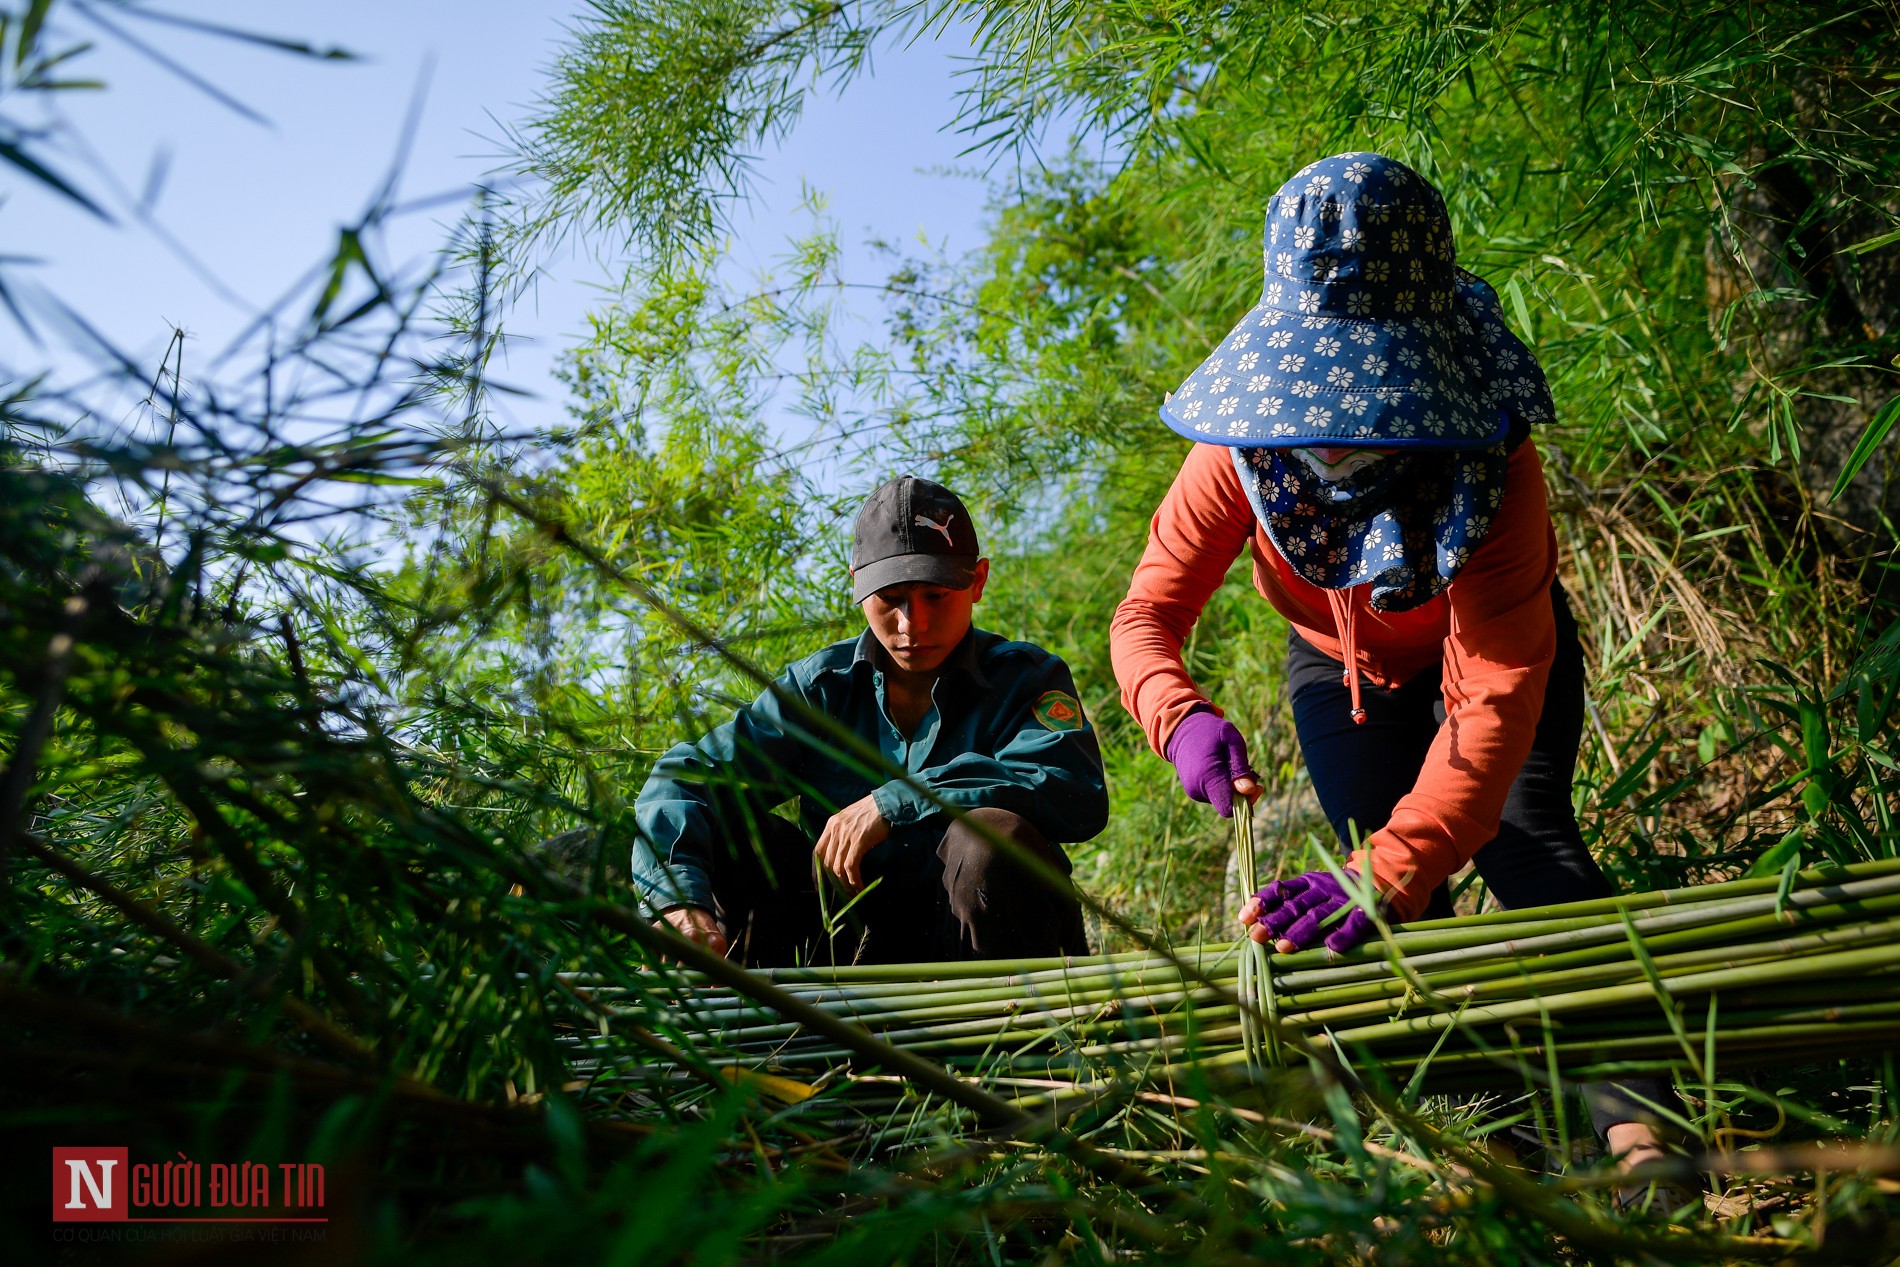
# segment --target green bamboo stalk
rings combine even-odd
[[[851,997],[824,1005],[830,1011],[877,1026],[986,1015],[999,1017],[1049,1015],[1049,1008],[1025,1009],[1022,993],[1003,989],[969,989],[960,994],[940,991],[924,996],[930,1007],[880,1007],[878,1000],[866,1011]],[[1547,992],[1551,984],[1610,979],[1629,968],[1628,946],[1601,947],[1570,958],[1610,958],[1611,964],[1590,976],[1564,977],[1551,974],[1561,956],[1547,958],[1534,973],[1510,961],[1486,966],[1484,974],[1495,980],[1474,986],[1468,969],[1444,977],[1427,971],[1423,978],[1435,991],[1462,985],[1464,995],[1489,996],[1531,989]],[[1100,988],[1072,989],[1060,996],[1068,1006],[1077,1009],[1116,1003],[1135,1013],[1154,1008],[1156,999],[1171,1000],[1180,990],[1179,972],[1169,966],[1131,975],[1125,980],[1141,989]],[[1290,1017],[1364,1001],[1359,1010],[1329,1013],[1327,1020],[1369,1014],[1372,1001],[1403,993],[1407,984],[1389,979],[1367,987],[1321,990],[1275,999],[1278,1011]],[[722,1016],[718,1025],[701,1024],[702,1032],[736,1042],[778,1039],[797,1032],[798,1027],[756,1007]],[[1770,914],[1656,937],[1649,943],[1657,949],[1679,942],[1701,940],[1714,929],[1731,938],[1745,933],[1782,931],[1787,924]],[[1784,938],[1762,943],[1760,953],[1801,953],[1803,947],[1825,945],[1836,937],[1821,932],[1818,942]],[[1863,913],[1900,908],[1900,896],[1868,901],[1858,909]],[[1703,952],[1703,959],[1670,962],[1722,962],[1727,950]],[[768,1022],[757,1027],[733,1024],[742,1017]],[[1845,914],[1848,908],[1810,908],[1807,915],[1818,916],[1826,909]]]
[[[1775,893],[1779,877],[1766,877],[1532,908],[1493,912],[1411,924],[1395,928],[1395,940],[1403,947],[1463,948],[1463,935],[1499,925],[1542,925],[1546,931],[1564,931],[1551,922],[1572,919],[1617,922],[1620,911],[1705,905],[1732,897]],[[815,966],[751,970],[791,993],[803,984],[823,988],[852,984],[885,985],[895,991],[913,989],[919,980],[940,981],[977,978],[1012,984],[1115,964],[1167,962],[1148,950],[1134,950],[1099,956],[918,964]],[[1799,872],[1795,878],[1796,894],[1821,885],[1900,874],[1900,857]],[[1383,963],[1383,951],[1362,951],[1336,958],[1321,950],[1278,957],[1276,968],[1291,971],[1332,963],[1342,966]],[[1233,955],[1233,946],[1224,943],[1176,948],[1172,952],[1203,968],[1213,966],[1204,955],[1218,959]],[[714,984],[701,973],[676,968],[671,976],[682,986],[697,989]],[[569,984],[582,988],[592,984],[587,974],[559,974]],[[1439,933],[1452,933],[1457,940],[1439,944]]]
[[[1828,949],[1900,941],[1900,919],[1876,924],[1826,930],[1804,936],[1707,948],[1654,957],[1657,968],[1666,972],[1694,967],[1737,967],[1752,963],[1796,957]],[[1434,988],[1456,993],[1459,999],[1492,1000],[1529,995],[1541,996],[1641,976],[1641,968],[1627,954],[1614,962],[1570,969],[1547,970],[1455,986],[1426,978]],[[1306,1000],[1283,1000],[1282,1008],[1304,1025],[1327,1025],[1390,1012],[1390,1002],[1384,999],[1306,1007],[1297,1005]]]
[[[1336,1036],[1340,1042],[1361,1044],[1431,1033],[1453,1022],[1470,1025],[1536,1018],[1564,1010],[1600,1007],[1654,1000],[1653,987],[1646,981],[1639,984],[1604,987],[1571,992],[1540,999],[1495,1004],[1469,1009],[1458,1022],[1444,1014],[1411,1018],[1341,1031]],[[1711,992],[1729,987],[1821,979],[1835,973],[1851,973],[1900,966],[1900,944],[1808,956],[1776,963],[1684,974],[1667,980],[1671,993],[1688,995]]]
[[[1553,918],[1577,915],[1601,914],[1616,917],[1624,910],[1641,910],[1726,897],[1776,892],[1780,883],[1779,875],[1735,880],[1671,890],[1650,891],[1514,911],[1498,911],[1410,924],[1407,929],[1423,931],[1510,921],[1522,917],[1533,909]],[[1797,871],[1794,882],[1798,889],[1839,881],[1844,874],[1855,879],[1900,874],[1900,858],[1888,858]]]
[[[1770,894],[1702,904],[1691,910],[1665,911],[1635,919],[1636,930],[1644,937],[1738,919],[1774,914],[1779,900]],[[1487,944],[1489,955],[1532,958],[1553,951],[1620,940],[1627,936],[1620,920]],[[1780,906],[1795,914],[1809,907],[1829,909],[1872,898],[1900,894],[1900,873],[1846,884],[1793,891]],[[1404,956],[1413,971],[1423,971],[1443,965],[1459,963],[1470,955],[1467,948]],[[1311,980],[1313,985],[1376,977],[1382,964],[1368,963],[1355,968],[1352,975]],[[1309,973],[1283,972],[1278,979],[1289,992],[1309,983]]]
[[[1798,1022],[1780,1021],[1756,1026],[1717,1028],[1716,1041],[1726,1060],[1742,1060],[1748,1055],[1816,1044],[1831,1046],[1837,1041],[1855,1044],[1882,1036],[1900,1042],[1900,1014],[1872,1018]],[[1562,1068],[1652,1053],[1665,1055],[1679,1051],[1675,1035],[1658,1033],[1644,1035],[1580,1036],[1551,1044]],[[1442,1052],[1433,1062],[1449,1068],[1457,1065],[1498,1066],[1497,1056],[1473,1049]],[[1536,1059],[1546,1056],[1546,1044],[1529,1038],[1511,1050],[1514,1057]],[[1404,1068],[1410,1057],[1396,1055],[1371,1057],[1376,1062]]]
[[[1132,1024],[1151,1017],[1165,1016],[1191,1000],[1215,1005],[1226,995],[1203,989],[1189,990],[1178,989],[1128,1000],[1117,998],[1071,1005],[1003,1010],[995,1015],[966,1018],[969,1013],[938,1009],[946,1015],[922,1019],[940,1021],[936,1024],[913,1024],[910,1017],[901,1018],[897,1025],[868,1027],[887,1041],[906,1041],[914,1037],[999,1031],[999,1024],[1005,1029],[1043,1022],[1064,1023],[1100,1016],[1115,1023]],[[719,1039],[729,1044],[778,1042],[798,1031],[799,1026],[787,1024],[708,1033],[706,1037]],[[1111,1004],[1116,1011],[1112,1018],[1102,1010]]]
[[[1073,987],[1108,981],[1143,982],[1157,976],[1178,979],[1180,970],[1168,960],[1149,955],[1066,960],[1057,969],[997,974],[943,973],[944,965],[923,965],[935,975],[917,979],[861,987],[813,982],[787,990],[808,1004],[840,1003],[871,1007],[875,998],[888,997],[916,1004],[922,996],[955,1002],[971,990],[987,988],[991,998],[1010,999],[1024,991],[1053,983]],[[1394,940],[1407,951],[1424,948],[1424,953],[1406,955],[1409,968],[1422,971],[1446,962],[1465,963],[1474,949],[1539,956],[1554,948],[1621,940],[1621,922],[1610,916],[1576,921],[1523,920],[1491,928],[1490,933],[1525,932],[1526,936],[1486,940],[1411,937],[1401,931]],[[1302,972],[1282,971],[1279,978],[1289,991],[1376,979],[1388,973],[1391,965],[1380,955],[1362,955],[1319,969]],[[1720,901],[1688,903],[1669,913],[1672,924],[1639,924],[1639,931],[1655,932],[1722,922],[1718,917],[1772,910],[1773,900],[1757,899],[1748,907]],[[1789,898],[1793,909],[1839,910],[1841,904],[1826,899],[1841,896],[1856,900],[1900,890],[1900,877],[1876,888],[1798,890]],[[1213,948],[1183,948],[1182,953],[1204,971],[1216,973],[1236,948],[1223,944]],[[739,996],[698,993],[694,1007],[712,1012],[729,1008],[759,1011],[758,1005]],[[1312,955],[1312,951],[1276,957],[1275,966],[1284,968]],[[811,974],[830,970],[796,969],[765,972],[768,980],[783,973]],[[972,983],[961,987],[944,983],[943,976]],[[887,965],[889,971],[913,971],[912,965]],[[602,990],[593,997],[613,997]],[[947,965],[966,970],[974,965]]]
[[[1528,974],[1628,960],[1631,952],[1625,940],[1541,955],[1533,964],[1517,958],[1502,958],[1426,971],[1422,975],[1437,988],[1523,977]],[[1755,935],[1780,932],[1788,923],[1771,913],[1730,922],[1710,924],[1644,938],[1647,946],[1666,951],[1713,941],[1725,944]],[[1287,997],[1282,1005],[1298,1008],[1402,996],[1410,986],[1397,976],[1342,987],[1330,986]],[[1809,908],[1804,914],[1805,921],[1820,923],[1900,910],[1900,895],[1868,900],[1862,906]]]
[[[1243,1005],[1241,1042],[1252,1069],[1278,1064],[1281,1056],[1277,1039],[1277,1002],[1271,975],[1270,958],[1265,947],[1253,942],[1250,930],[1242,935],[1236,966],[1236,997]],[[1236,868],[1242,893],[1236,895],[1244,906],[1258,886],[1258,871],[1253,832],[1251,804],[1234,804]]]
[[[1163,960],[1134,969],[1079,974],[1048,981],[1018,981],[973,983],[960,988],[930,988],[940,983],[920,984],[907,990],[863,994],[856,990],[827,991],[822,995],[804,996],[807,1003],[839,1014],[869,1017],[966,1003],[1011,1002],[1027,997],[1110,998],[1124,986],[1179,985],[1183,976],[1176,966]],[[745,1000],[720,998],[700,1003],[694,1010],[719,1019],[751,1015],[770,1016],[771,1012]]]
[[[1141,1061],[1165,1068],[1284,1060],[1263,1042],[1281,1024],[1308,1033],[1307,1044],[1339,1042],[1388,1070],[1408,1069],[1434,1041],[1450,1040],[1427,1068],[1427,1085],[1499,1075],[1499,1060],[1545,1057],[1568,1076],[1618,1057],[1641,1060],[1679,1048],[1679,1036],[1657,1031],[1656,989],[1637,961],[1620,913],[1632,909],[1639,941],[1672,999],[1720,993],[1724,1001],[1716,1042],[1729,1064],[1762,1053],[1843,1049],[1900,1027],[1900,859],[1873,866],[1803,873],[1798,888],[1778,900],[1771,880],[1747,881],[1400,929],[1394,937],[1412,981],[1397,977],[1384,949],[1335,959],[1312,954],[1255,958],[1254,943],[1178,947],[1183,964],[1151,952],[1022,962],[792,969],[756,974],[778,985],[773,1005],[695,982],[677,970],[630,983],[571,982],[596,1005],[695,1039],[717,1066],[784,1070],[787,1077],[836,1081],[835,1095],[858,1105],[910,1103],[908,1090],[851,1072],[861,1056],[811,1027],[822,1016],[981,1086],[1033,1072],[1058,1085],[1022,1097],[1021,1104],[1062,1101]],[[586,1039],[569,1047],[570,1063],[605,1081],[661,1087],[687,1074],[655,1063],[618,1061],[616,1040]],[[1251,820],[1242,812],[1234,825],[1243,883],[1252,884]],[[1835,998],[1817,1006],[1809,982],[1844,976]],[[789,1021],[774,1003],[794,999],[804,1015]],[[1259,1012],[1277,1022],[1273,1030],[1254,1023]],[[996,1098],[971,1097],[994,1113]]]

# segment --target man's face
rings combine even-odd
[[[914,673],[934,673],[972,627],[972,607],[980,600],[987,577],[988,561],[978,560],[972,585],[960,591],[927,582],[906,582],[880,589],[864,600],[861,605],[873,634],[898,670]]]

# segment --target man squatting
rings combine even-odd
[[[966,508],[954,493],[928,480],[902,476],[878,488],[863,506],[854,531],[850,582],[868,628],[792,664],[758,697],[697,742],[679,744],[658,761],[637,800],[633,881],[648,909],[687,937],[754,967],[833,962],[917,962],[1087,954],[1081,910],[1073,895],[1036,876],[1024,857],[1066,876],[1071,865],[1060,845],[1088,840],[1105,828],[1108,809],[1101,753],[1065,662],[1044,649],[978,629],[972,619],[991,571]],[[796,796],[797,822],[770,811]]]

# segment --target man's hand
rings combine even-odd
[[[729,947],[727,939],[713,913],[703,908],[683,906],[665,909],[656,924],[663,923],[670,926],[682,935],[719,955],[727,954]]]
[[[889,836],[890,827],[878,810],[872,796],[868,795],[833,815],[827,822],[814,847],[814,858],[828,871],[839,878],[850,891],[855,892],[864,887],[862,862],[870,850]]]

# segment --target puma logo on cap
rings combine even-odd
[[[913,518],[914,526],[928,527],[942,534],[948,546],[954,550],[955,544],[950,532],[950,525],[954,518],[954,514],[947,515],[941,523],[932,520],[921,514],[916,514]]]

